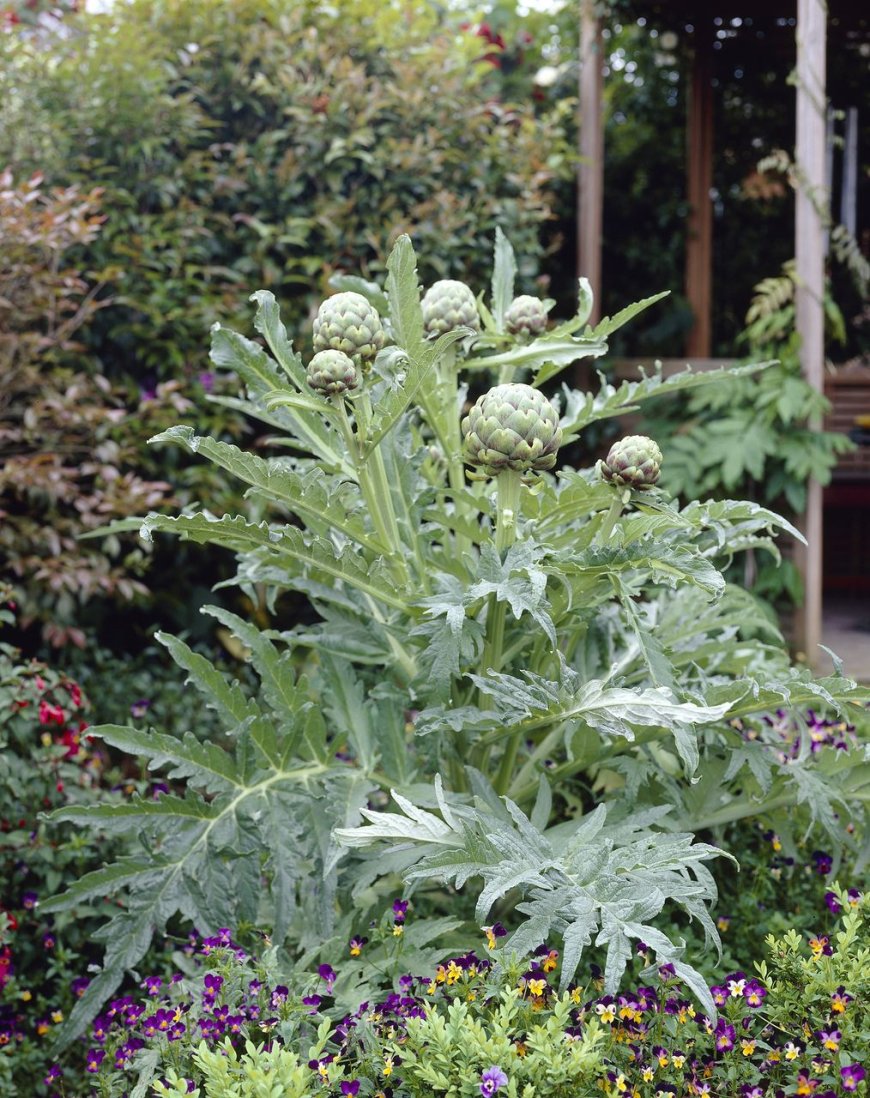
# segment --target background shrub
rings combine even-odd
[[[352,269],[370,277],[382,271],[388,250],[400,232],[409,231],[427,259],[421,273],[426,280],[462,272],[472,280],[487,270],[494,226],[501,223],[527,259],[526,281],[534,275],[542,251],[541,230],[551,216],[552,187],[571,167],[559,120],[568,101],[542,116],[491,99],[486,88],[488,65],[475,63],[479,43],[465,34],[438,30],[429,5],[394,8],[362,3],[325,6],[281,0],[163,0],[157,3],[132,0],[103,15],[74,17],[61,36],[4,36],[0,161],[44,171],[50,182],[103,186],[104,231],[82,251],[82,264],[108,268],[117,305],[88,328],[87,343],[108,370],[155,380],[203,367],[203,334],[216,319],[242,319],[250,286],[273,287],[296,328],[335,270]]]

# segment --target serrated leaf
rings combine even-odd
[[[258,290],[252,294],[249,300],[256,302],[257,308],[254,320],[254,327],[265,339],[275,359],[291,379],[299,391],[303,393],[307,392],[306,371],[301,356],[294,351],[287,335],[286,329],[281,321],[279,307],[273,294],[265,290]]]
[[[690,906],[696,916],[702,902],[715,898],[715,885],[703,862],[720,852],[704,844],[694,844],[690,834],[663,835],[646,830],[646,820],[639,819],[608,832],[604,826],[604,805],[574,826],[559,826],[560,841],[555,844],[507,798],[499,809],[485,796],[472,806],[439,796],[443,820],[393,793],[401,814],[364,811],[367,825],[337,833],[338,841],[355,846],[387,844],[387,855],[418,843],[417,865],[408,864],[404,874],[410,879],[444,879],[460,887],[473,877],[483,877],[475,918],[482,923],[497,900],[517,888],[525,897],[516,907],[526,918],[506,944],[509,949],[526,952],[560,932],[566,940],[561,984],[563,988],[572,980],[583,950],[597,929],[597,943],[608,946],[608,990],[614,991],[630,956],[629,940],[670,901]],[[680,949],[661,936],[670,957],[679,958]]]
[[[212,327],[211,361],[219,368],[235,371],[244,382],[254,406],[258,402],[265,413],[263,401],[266,395],[284,388],[284,378],[261,346],[233,331],[217,324]],[[295,437],[303,448],[319,457],[331,468],[340,469],[346,466],[346,458],[337,442],[337,435],[317,416],[294,413],[287,409],[274,409],[270,419]],[[285,369],[298,371],[292,360],[285,355]],[[230,403],[244,410],[259,414],[258,409]],[[279,339],[272,329],[270,320],[270,336]],[[220,398],[225,404],[230,398]]]
[[[669,295],[670,291],[664,291],[633,303],[612,316],[606,317],[601,320],[590,333],[593,338],[600,339],[606,339],[612,334],[640,313]]]
[[[387,262],[386,295],[389,301],[391,326],[396,343],[412,358],[419,358],[424,347],[422,310],[420,304],[420,290],[417,272],[416,256],[409,236],[404,234],[397,239]]]
[[[465,369],[487,369],[496,371],[509,367],[519,370],[535,371],[533,384],[539,386],[569,365],[586,357],[599,357],[607,352],[607,345],[602,341],[571,337],[560,337],[549,334],[525,344],[517,346],[508,351],[492,355],[482,355],[467,359],[464,365]]]
[[[337,484],[316,467],[303,474],[291,469],[284,459],[266,460],[228,443],[196,435],[189,426],[174,426],[153,437],[149,442],[176,442],[186,447],[191,453],[200,454],[251,487],[266,499],[283,505],[317,532],[322,533],[331,527],[374,552],[379,551],[377,543],[366,530],[360,518],[351,514],[351,508],[357,504],[357,496],[349,496],[345,485]]]
[[[737,367],[727,367],[706,371],[693,371],[688,366],[684,371],[665,377],[660,363],[656,363],[656,372],[648,377],[645,373],[637,382],[623,381],[617,388],[611,384],[601,374],[599,394],[583,393],[563,387],[566,408],[561,421],[564,443],[591,423],[637,410],[638,403],[653,396],[676,392],[721,382],[722,378],[749,376],[776,364],[774,360]]]
[[[496,227],[495,237],[492,282],[491,287],[491,311],[497,332],[504,332],[504,316],[514,297],[514,286],[517,269],[516,261],[513,249],[500,227]]]
[[[369,439],[366,444],[365,453],[369,454],[398,422],[412,402],[419,396],[421,388],[440,357],[453,346],[467,336],[474,334],[470,328],[457,328],[438,337],[436,341],[428,346],[419,346],[417,350],[408,352],[407,369],[397,386],[389,389],[374,408]]]

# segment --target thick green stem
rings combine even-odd
[[[448,481],[454,496],[454,507],[460,509],[462,505],[460,498],[466,486],[465,469],[462,454],[461,418],[458,397],[458,375],[456,365],[456,349],[455,344],[446,350],[436,365],[438,381],[437,396],[439,411],[445,413],[443,444],[447,463]],[[461,557],[470,547],[470,540],[463,534],[455,532],[455,545],[457,556]]]
[[[516,539],[521,507],[522,473],[507,468],[497,476],[497,489],[496,548],[500,554],[512,546]]]
[[[515,542],[521,505],[522,482],[520,473],[513,470],[505,470],[499,474],[496,480],[497,488],[497,506],[495,540],[496,548],[501,556]],[[481,669],[499,671],[502,664],[506,606],[503,601],[499,601],[495,594],[491,594],[488,599],[486,636]],[[481,699],[482,708],[486,706],[485,694]]]
[[[364,458],[355,456],[358,480],[376,529],[390,556],[398,564],[403,584],[409,583],[409,576],[387,476],[381,451],[376,445]],[[357,401],[358,454],[364,452],[367,430],[371,420],[371,407],[368,394],[363,392]]]
[[[497,476],[497,511],[495,541],[497,551],[502,555],[515,543],[521,510],[522,474],[514,470],[505,470]],[[502,667],[506,608],[505,602],[497,600],[495,595],[491,595],[488,615],[484,670],[491,666],[496,672]],[[494,787],[501,794],[506,792],[515,763],[523,733],[516,733],[507,741]]]
[[[690,828],[693,832],[706,830],[738,821],[747,818],[794,805],[796,798],[794,793],[781,795],[767,802],[756,803],[740,799],[733,804],[714,812],[710,816],[691,821]]]
[[[594,543],[597,545],[603,545],[607,543],[614,527],[622,512],[624,504],[622,495],[618,495],[614,499],[599,528],[595,536]]]
[[[456,345],[445,350],[436,365],[438,380],[438,399],[439,407],[447,411],[446,428],[446,457],[448,465],[448,477],[451,488],[455,493],[465,488],[465,474],[462,456],[462,441],[457,394]]]
[[[330,398],[331,403],[337,412],[339,425],[346,449],[355,469],[359,467],[360,455],[360,448],[348,416],[344,396],[340,394],[332,394]]]

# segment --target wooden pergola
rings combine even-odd
[[[685,347],[687,361],[699,366],[709,362],[711,351],[713,224],[713,67],[714,18],[738,19],[763,15],[796,19],[797,62],[795,75],[796,115],[795,162],[800,183],[795,208],[795,250],[798,284],[796,307],[802,369],[806,378],[820,393],[824,388],[824,292],[828,197],[826,181],[827,134],[826,93],[826,60],[828,21],[834,17],[847,21],[856,9],[844,0],[634,0],[632,12],[654,24],[661,17],[672,24],[676,17],[694,25],[694,50],[688,101],[686,190],[689,212],[686,230],[685,293],[695,316]],[[580,83],[581,122],[578,203],[578,269],[600,290],[604,187],[603,71],[605,62],[597,0],[581,0],[580,19],[581,62]],[[806,596],[795,625],[794,645],[814,664],[823,654],[820,649],[822,614],[822,488],[815,480],[810,485],[803,529],[809,545],[797,548],[795,559],[804,579]]]

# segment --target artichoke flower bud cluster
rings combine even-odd
[[[315,354],[307,366],[306,379],[311,388],[326,396],[341,395],[357,388],[360,380],[357,369],[352,359],[341,350],[326,349]]]
[[[323,301],[320,306],[313,327],[315,353],[333,349],[342,352],[353,360],[356,365],[364,369],[370,366],[378,352],[385,344],[385,335],[379,314],[363,295],[353,292],[341,292]]]
[[[598,469],[602,479],[618,487],[626,487],[636,489],[644,489],[653,487],[659,479],[663,454],[656,442],[648,437],[639,435],[631,435],[617,441],[611,448],[606,459],[598,462]]]
[[[548,322],[547,311],[542,301],[530,295],[521,295],[514,299],[504,314],[505,327],[510,334],[529,338],[540,334],[546,329]]]
[[[474,294],[468,286],[457,280],[442,280],[433,284],[426,292],[421,300],[424,328],[427,336],[434,338],[460,327],[468,327],[476,331],[480,331],[480,319]]]
[[[555,465],[557,452],[562,439],[558,413],[552,403],[539,391],[526,384],[512,383],[495,386],[480,397],[462,421],[465,462],[480,468],[486,475],[495,476],[508,469],[524,473],[550,469]]]

